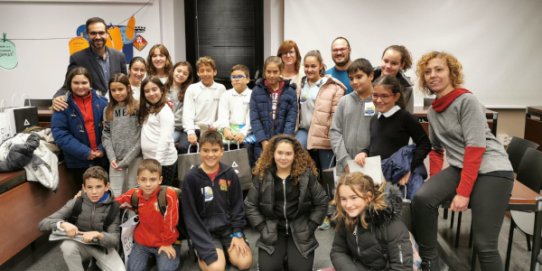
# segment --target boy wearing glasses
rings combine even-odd
[[[246,142],[250,144],[250,140],[246,140],[251,131],[249,111],[249,104],[252,92],[252,90],[247,86],[250,81],[249,70],[245,65],[239,64],[232,67],[231,72],[231,81],[233,88],[228,90],[221,95],[218,111],[219,124],[218,128],[222,130],[224,138],[228,143],[232,144],[236,143],[240,145]]]

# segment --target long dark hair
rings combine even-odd
[[[131,87],[129,81],[128,76],[122,73],[118,73],[113,75],[113,76],[109,81],[109,99],[110,101],[107,106],[105,112],[105,119],[109,121],[113,119],[113,110],[116,105],[120,103],[113,98],[111,91],[111,84],[117,82],[122,84],[126,87],[127,91],[127,96],[125,101],[124,101],[128,115],[133,115],[137,114],[139,103],[133,96]]]
[[[184,96],[189,85],[193,83],[193,71],[192,66],[189,62],[185,61],[180,61],[175,64],[171,70],[170,75],[169,73],[168,79],[165,85],[165,87],[168,92],[170,91],[172,86],[174,86],[174,81],[173,74],[176,68],[180,66],[186,66],[189,73],[189,74],[185,82],[182,83],[178,92],[178,97],[177,95],[178,101],[182,103],[184,99]]]
[[[165,88],[158,76],[152,76],[149,78],[144,79],[141,85],[140,93],[139,120],[140,124],[143,124],[146,120],[149,114],[154,113],[158,113],[166,103],[166,95]],[[160,101],[153,105],[146,99],[144,90],[146,85],[152,83],[158,86],[162,95]]]

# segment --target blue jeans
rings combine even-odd
[[[321,170],[328,169],[334,166],[334,162],[333,164],[334,158],[334,154],[332,150],[328,150],[318,149],[318,156],[320,167]]]
[[[176,252],[176,257],[173,259],[169,259],[166,254],[162,252],[159,255],[158,252],[159,248],[148,247],[138,244],[134,241],[134,245],[128,259],[128,270],[133,271],[142,271],[147,270],[148,261],[150,257],[155,257],[157,265],[157,269],[161,271],[173,271],[177,270],[180,263],[180,245],[172,245]]]
[[[189,145],[186,132],[183,131],[175,130],[173,136],[174,141],[176,149],[179,154],[183,154],[187,153],[188,150],[187,149]]]
[[[308,131],[304,129],[299,129],[295,135],[295,138],[300,142],[302,147],[306,150],[307,149],[308,135]]]

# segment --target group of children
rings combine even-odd
[[[197,61],[195,70],[200,82],[193,83],[192,66],[187,62],[172,63],[166,46],[156,45],[151,48],[147,61],[137,56],[129,64],[129,75],[115,74],[109,82],[109,103],[90,88],[90,77],[84,68],[75,68],[68,75],[68,109],[53,113],[52,126],[53,136],[65,155],[66,164],[83,187],[83,206],[110,208],[115,194],[119,203],[130,205],[135,194],[139,200],[137,207],[140,221],[134,234],[135,245],[127,264],[129,270],[143,270],[150,255],[155,257],[160,270],[174,270],[179,264],[178,223],[183,217],[188,236],[193,243],[202,270],[224,270],[227,261],[242,270],[252,267],[252,253],[244,237],[245,217],[261,235],[257,243],[260,270],[312,270],[314,251],[318,245],[314,232],[326,217],[331,196],[337,207],[337,229],[331,255],[336,270],[348,270],[352,268],[410,270],[413,265],[411,241],[406,225],[401,222],[401,197],[413,198],[413,212],[433,226],[435,208],[424,206],[425,198],[415,196],[427,176],[423,161],[437,141],[439,150],[459,143],[430,128],[431,140],[409,110],[411,92],[405,92],[405,79],[401,71],[411,67],[412,59],[403,46],[390,46],[382,53],[383,65],[375,70],[368,60],[361,58],[352,62],[347,70],[353,92],[347,94],[345,85],[325,73],[325,66],[319,51],[310,51],[303,59],[305,76],[298,87],[281,77],[284,65],[280,57],[272,56],[265,59],[263,75],[249,90],[250,75],[247,66],[235,65],[231,71],[232,90],[214,81],[217,71],[215,61],[205,56]],[[68,222],[69,210],[75,204],[73,199],[61,210],[42,222],[40,228],[66,231],[71,237],[81,231],[84,240],[98,239],[98,252],[114,247],[105,233],[118,234],[117,220],[106,229],[99,223],[89,223],[82,214],[74,223]],[[220,162],[226,144],[253,144],[255,165],[253,183],[244,202],[238,178],[232,168]],[[380,155],[383,159],[383,169],[387,182],[382,183],[360,173],[349,173],[348,160],[363,166],[368,156]],[[421,66],[418,73],[426,89],[440,98],[438,88],[457,89],[463,81],[451,82],[455,74],[434,75]],[[416,237],[421,236],[420,248],[424,270],[438,270],[438,260],[434,254],[434,238],[421,230],[418,222],[413,230]],[[199,149],[201,164],[191,169],[180,181],[177,177],[177,156],[192,149]],[[333,166],[335,162],[340,178],[334,194],[327,195],[318,182],[319,171]],[[461,180],[458,195],[468,197],[479,169],[458,163],[451,166],[470,169]],[[157,208],[161,185],[183,187],[180,202],[174,189],[167,189],[167,208],[163,213]],[[508,179],[508,168],[501,160],[502,167],[482,167],[483,174]],[[76,250],[84,256],[93,256],[94,250],[71,245],[62,245],[65,258]],[[89,177],[87,173],[96,167],[109,168],[109,177]],[[481,151],[474,147],[468,154],[480,168]],[[454,199],[454,209],[465,210],[465,199]],[[95,257],[100,267],[108,271],[109,265],[102,257]],[[437,73],[455,68],[452,64],[438,66]],[[456,99],[452,99],[434,106],[445,108]],[[491,151],[502,157],[502,146]],[[450,55],[437,55],[433,59],[449,59]],[[439,201],[451,200],[451,195],[446,194]],[[493,235],[478,242],[484,245]],[[114,261],[114,270],[118,270],[118,262]],[[460,159],[454,150],[454,161]],[[410,138],[415,144],[407,145]]]

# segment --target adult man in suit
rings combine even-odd
[[[333,77],[341,81],[347,88],[345,95],[349,93],[353,90],[350,84],[347,71],[348,67],[352,62],[350,57],[351,49],[349,42],[345,37],[338,37],[333,40],[331,47],[332,55],[333,62],[336,64],[325,72]]]
[[[70,56],[70,61],[66,75],[74,68],[80,66],[84,67],[89,71],[91,78],[91,87],[96,90],[99,95],[106,96],[108,89],[108,82],[111,76],[117,73],[122,73],[127,74],[125,55],[121,52],[106,46],[106,41],[108,34],[105,21],[101,18],[97,17],[93,17],[86,21],[86,29],[90,42],[89,47]],[[53,100],[53,109],[57,111],[65,110],[68,106],[65,95],[67,91],[67,82],[65,82],[62,88],[55,93]]]

